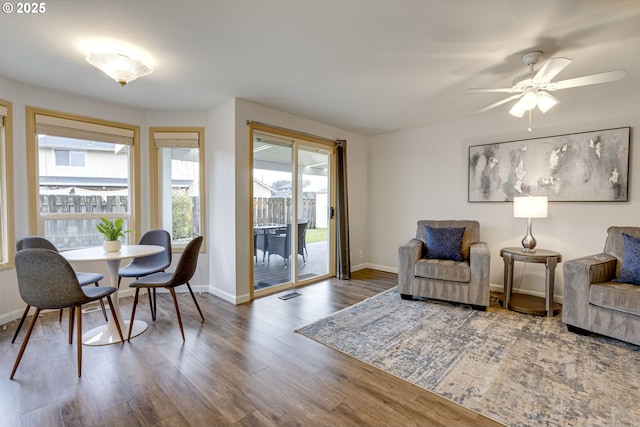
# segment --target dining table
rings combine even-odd
[[[164,246],[152,245],[123,245],[118,252],[106,252],[102,246],[83,248],[59,252],[63,257],[73,264],[77,262],[106,261],[108,268],[110,286],[118,288],[118,274],[122,260],[153,255],[165,250]],[[106,345],[121,342],[117,327],[114,319],[110,317],[106,325],[102,325],[83,333],[82,340],[84,345]],[[119,308],[118,290],[112,298],[113,308],[117,314],[123,336],[127,337],[130,327],[132,328],[131,337],[139,335],[147,329],[146,321],[135,320],[132,326],[129,320],[124,320]]]

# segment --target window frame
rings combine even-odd
[[[126,238],[128,243],[136,242],[140,235],[140,219],[138,213],[140,209],[140,199],[139,195],[140,181],[139,128],[138,126],[50,110],[26,106],[26,128],[27,154],[29,226],[30,234],[44,236],[44,220],[40,214],[39,179],[39,149],[36,128],[36,116],[48,116],[53,119],[72,120],[88,126],[105,126],[122,130],[133,132],[133,136],[129,154],[129,188],[130,196],[128,220],[129,228],[135,229],[135,233],[127,233]],[[66,219],[78,217],[74,214],[60,215],[58,219]],[[123,215],[114,214],[110,215],[104,213],[104,217],[113,218]]]
[[[198,133],[199,163],[200,195],[200,234],[204,239],[200,251],[201,253],[206,252],[206,225],[205,172],[204,131],[204,127],[149,127],[149,156],[150,186],[151,228],[162,228],[162,217],[161,196],[162,168],[159,167],[159,160],[158,149],[155,145],[154,133]],[[186,245],[172,245],[172,252],[182,252]]]
[[[0,141],[0,197],[3,197],[0,201],[0,271],[13,267],[13,261],[15,254],[15,243],[14,231],[15,227],[14,218],[14,177],[13,166],[14,162],[13,153],[13,124],[12,103],[4,100],[0,99],[0,106],[6,110],[2,127],[4,131],[4,142]]]

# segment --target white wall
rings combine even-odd
[[[368,265],[390,271],[397,271],[397,247],[415,236],[417,219],[477,219],[481,225],[481,239],[487,242],[491,251],[491,283],[501,290],[503,279],[503,266],[499,248],[519,245],[526,231],[526,219],[513,219],[513,203],[467,203],[468,146],[619,127],[631,126],[629,203],[550,202],[548,219],[533,219],[533,232],[539,247],[559,251],[566,260],[602,251],[608,225],[627,225],[640,226],[640,173],[636,173],[635,166],[640,164],[640,150],[634,150],[638,139],[633,128],[640,126],[640,92],[627,94],[617,93],[595,99],[584,98],[580,105],[560,104],[545,115],[534,113],[533,132],[527,132],[526,118],[516,119],[507,114],[506,107],[491,114],[478,115],[453,123],[440,124],[396,132],[369,138],[369,248]],[[526,293],[544,296],[544,266],[540,264],[527,264],[520,290]],[[562,263],[556,271],[556,299],[561,301],[562,287]],[[518,284],[524,264],[516,262],[514,286]]]

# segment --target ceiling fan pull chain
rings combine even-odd
[[[528,111],[529,115],[528,120],[529,120],[528,127],[528,131],[531,132],[532,130],[531,126],[532,114],[532,110],[530,110]]]

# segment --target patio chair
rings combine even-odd
[[[202,235],[191,240],[184,250],[173,273],[167,272],[159,272],[145,276],[131,283],[129,287],[135,288],[135,293],[130,322],[133,324],[135,317],[136,308],[140,289],[145,288],[149,290],[159,288],[164,288],[168,289],[172,296],[183,341],[185,340],[183,326],[175,290],[176,287],[181,285],[186,284],[189,291],[202,320],[204,323],[204,318],[191,287],[189,282],[195,273],[200,248],[203,240]],[[130,340],[131,334],[131,328],[127,339]]]
[[[154,229],[146,232],[139,240],[138,244],[143,245],[155,245],[162,246],[166,249],[159,253],[148,256],[135,258],[130,261],[130,263],[120,269],[118,275],[118,288],[123,277],[134,277],[138,279],[153,273],[162,272],[171,265],[172,259],[171,236],[166,230],[160,229]],[[156,317],[156,296],[155,289],[153,289],[153,301],[151,291],[149,295],[150,308],[153,321]]]
[[[284,258],[285,269],[287,266],[288,258],[290,257],[291,247],[290,240],[291,226],[289,223],[283,233],[279,234],[270,234],[268,237],[268,248],[269,246],[268,262],[269,264],[271,255],[278,255]],[[298,220],[298,232],[297,236],[298,246],[298,254],[302,256],[304,264],[306,263],[305,252],[306,246],[305,242],[306,238],[306,228],[309,220]]]
[[[124,341],[115,310],[110,295],[118,290],[114,287],[82,287],[74,271],[68,261],[56,251],[40,248],[19,250],[15,257],[15,262],[19,291],[22,298],[28,305],[36,308],[11,372],[10,379],[13,379],[41,310],[46,309],[62,309],[66,308],[75,309],[77,322],[77,363],[78,377],[81,377],[82,361],[82,305],[106,297],[118,330],[120,338]]]
[[[24,249],[40,248],[58,252],[58,250],[54,244],[45,238],[38,236],[27,236],[16,241],[16,251],[20,251]],[[87,272],[76,272],[77,279],[81,286],[93,284],[97,287],[99,284],[98,282],[104,278],[103,274]],[[31,307],[27,305],[11,342],[14,343]],[[72,311],[70,309],[69,342],[72,343],[73,331],[73,318],[71,317]],[[99,300],[106,322],[108,320],[105,307],[103,301]],[[61,308],[59,318],[60,322],[62,319],[63,311]]]

